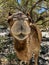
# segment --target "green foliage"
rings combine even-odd
[[[8,18],[8,14],[10,12],[12,13],[16,12],[17,10],[19,10],[26,13],[25,14],[31,11],[30,10],[32,10],[31,14],[30,13],[31,17],[35,22],[39,22],[40,20],[37,19],[40,18],[40,16],[44,17],[44,21],[45,21],[46,17],[45,17],[47,15],[49,14],[49,12],[46,11],[49,11],[48,8],[49,8],[49,0],[45,0],[43,1],[43,0],[21,0],[21,2],[19,3],[18,0],[0,0],[0,22],[4,22],[7,21],[7,18]],[[46,10],[45,10],[45,13],[47,12],[48,14],[45,14],[45,16],[43,16],[44,12],[41,13],[39,13],[39,11],[41,8],[45,8]],[[41,20],[43,22],[43,20]],[[48,16],[49,17],[49,16]],[[43,24],[44,25],[44,24]]]

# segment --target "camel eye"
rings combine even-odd
[[[25,20],[28,20],[28,18],[25,18]]]
[[[13,21],[16,21],[16,18],[13,18]]]

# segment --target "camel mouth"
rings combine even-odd
[[[22,40],[21,41],[27,38],[29,36],[21,33],[18,35],[13,36],[18,40]]]
[[[22,34],[16,35],[20,38],[22,39],[26,36],[25,35],[21,33]]]

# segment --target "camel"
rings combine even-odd
[[[27,63],[27,65],[30,65],[30,59],[32,58],[32,54],[34,56],[35,64],[33,65],[38,65],[37,61],[38,63],[38,58],[39,54],[41,41],[42,37],[41,32],[38,26],[34,23],[29,22],[29,20],[26,15],[25,15],[22,13],[15,13],[13,14],[9,14],[8,18],[8,22],[10,27],[10,34],[11,34],[13,38],[14,46],[16,53],[17,57],[21,60]],[[20,62],[20,64],[21,64],[21,63]]]

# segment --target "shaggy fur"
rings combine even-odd
[[[23,61],[26,61],[28,64],[29,65],[29,62],[32,57],[32,53],[33,55],[34,53],[35,65],[39,65],[37,64],[38,58],[38,57],[40,49],[40,44],[42,36],[40,31],[36,24],[29,25],[31,24],[27,21],[28,25],[30,28],[30,33],[28,34],[28,38],[27,36],[24,40],[19,40],[13,36],[12,31],[11,32],[12,35],[14,39],[13,38],[14,43],[14,47],[16,51],[16,54],[19,59]],[[10,26],[10,30],[11,29],[14,23],[14,20],[12,18],[14,17],[10,16],[9,15],[8,21]],[[22,16],[22,18],[23,18],[23,17]],[[20,20],[20,19],[19,18],[19,20]],[[16,25],[16,27],[17,27],[17,26]]]

